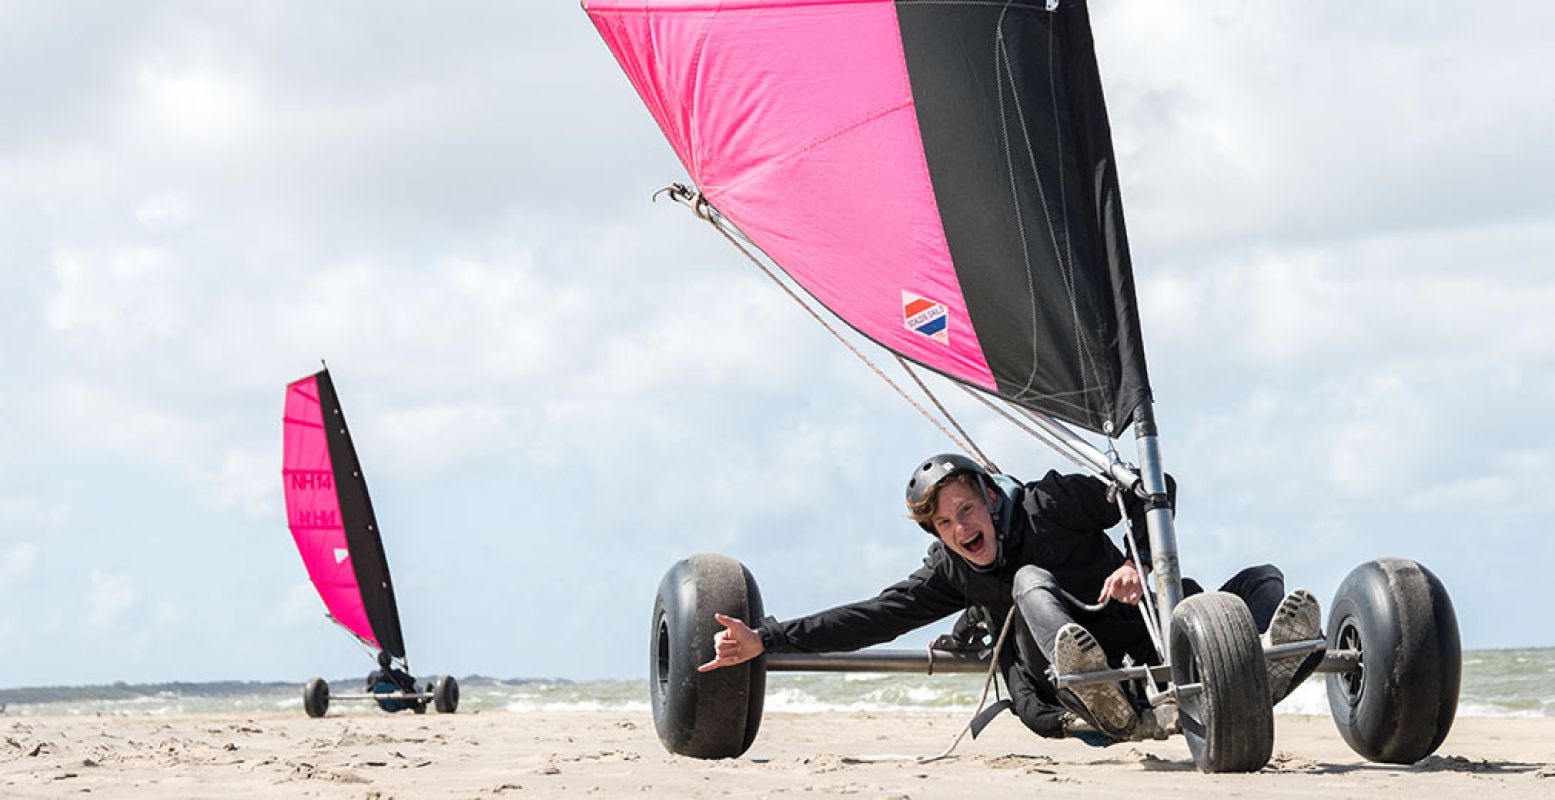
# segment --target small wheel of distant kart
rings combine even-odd
[[[1255,625],[1243,600],[1229,593],[1218,592],[1195,595],[1184,600],[1173,612],[1169,650],[1173,684],[1184,691],[1179,699],[1179,719],[1197,768],[1206,773],[1254,772],[1266,765],[1273,751],[1273,714],[1269,697],[1267,669]]]
[[[456,679],[450,675],[443,675],[436,680],[432,690],[434,707],[440,713],[455,713],[459,703],[459,687]]]
[[[1461,646],[1455,612],[1446,589],[1434,574],[1414,561],[1390,558],[1367,562],[1354,569],[1341,583],[1332,606],[1326,634],[1329,653],[1358,652],[1360,670],[1330,673],[1325,677],[1329,706],[1338,731],[1356,753],[1375,762],[1411,764],[1433,753],[1446,738],[1455,717],[1461,678]]]
[[[718,612],[755,626],[764,614],[762,600],[753,576],[738,561],[722,555],[700,554],[679,561],[668,570],[658,588],[652,618],[650,649],[650,693],[655,728],[662,743],[670,753],[706,759],[736,757],[745,752],[756,738],[763,710],[766,678],[765,655],[739,665],[700,673],[696,668],[714,658],[713,636],[723,628],[713,617]]]
[[[324,679],[316,677],[311,679],[306,683],[304,691],[304,707],[308,716],[314,718],[323,717],[327,712],[330,701],[330,693],[328,684]]]

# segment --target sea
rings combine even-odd
[[[244,714],[276,711],[303,713],[302,682],[220,682],[0,688],[0,716],[66,715],[164,715],[202,713]],[[822,713],[841,711],[900,712],[927,711],[972,712],[983,692],[984,677],[969,675],[933,676],[857,673],[770,673],[764,707],[775,712]],[[1555,647],[1519,649],[1465,651],[1458,716],[1503,717],[1555,717]],[[648,680],[572,680],[553,678],[503,679],[472,675],[460,677],[459,711],[595,710],[648,711]],[[1276,714],[1329,714],[1323,676],[1314,676],[1278,705]],[[361,676],[329,681],[333,694],[360,691]],[[368,709],[368,701],[336,700],[332,712],[354,702]]]

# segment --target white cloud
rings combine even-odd
[[[115,627],[129,610],[135,606],[139,596],[134,581],[128,574],[108,572],[94,568],[90,574],[90,586],[86,619],[90,628],[107,629]]]
[[[327,612],[312,583],[307,581],[290,586],[279,608],[280,612],[276,621],[285,624],[293,624],[311,622],[316,622]]]
[[[524,426],[511,425],[507,420],[509,412],[505,407],[471,403],[447,403],[386,412],[374,418],[372,428],[357,435],[359,439],[370,435],[372,451],[388,457],[373,463],[395,474],[416,476],[419,480],[443,477],[456,468],[507,450],[514,438],[524,432]]]
[[[50,326],[56,331],[68,334],[89,334],[108,349],[120,351],[165,338],[178,329],[184,306],[174,300],[182,293],[175,290],[179,279],[176,258],[165,249],[149,246],[129,246],[100,253],[67,250],[56,253],[53,259],[57,288],[47,302],[47,315]]]
[[[220,455],[219,466],[202,477],[196,476],[215,507],[221,509],[236,508],[253,518],[284,517],[280,495],[279,445],[258,451],[229,450]]]
[[[1544,449],[1490,449],[1488,457],[1476,458],[1448,472],[1445,479],[1413,489],[1404,497],[1403,508],[1421,513],[1477,509],[1477,516],[1502,518],[1523,516],[1540,517],[1555,509],[1555,496],[1542,489],[1555,484],[1555,451]]]
[[[1362,9],[1307,5],[1254,14],[1196,3],[1159,3],[1146,10],[1096,8],[1097,43],[1129,206],[1131,239],[1199,257],[1229,243],[1292,242],[1510,218],[1551,208],[1539,184],[1547,184],[1555,164],[1540,153],[1555,124],[1533,110],[1555,103],[1555,85],[1527,77],[1540,73],[1544,45],[1530,32],[1552,22],[1549,9],[1529,5],[1468,18],[1445,7],[1410,14],[1402,5],[1378,4]]]
[[[183,198],[177,194],[168,192],[148,197],[134,206],[133,215],[137,222],[152,232],[161,232],[176,229],[188,223],[193,215],[193,210]]]
[[[18,495],[0,496],[0,586],[21,584],[39,576],[39,558],[47,541],[69,526],[71,505],[63,501],[48,502],[41,497]]]
[[[40,546],[32,542],[21,542],[0,552],[0,586],[25,580],[34,570]]]
[[[135,80],[138,96],[131,98],[140,124],[148,128],[146,135],[178,146],[199,145],[217,145],[226,143],[249,128],[256,109],[250,90],[237,76],[208,66],[198,66],[180,69],[147,68]]]
[[[67,457],[73,453],[91,455],[106,453],[131,455],[164,466],[186,462],[197,451],[192,440],[198,436],[185,415],[175,406],[155,407],[158,397],[125,391],[121,386],[62,376],[41,388],[39,419],[48,433],[59,436],[59,447],[51,452],[54,457]]]
[[[1412,511],[1427,511],[1438,508],[1461,508],[1467,506],[1489,508],[1506,503],[1514,498],[1516,488],[1508,481],[1498,476],[1481,476],[1429,488],[1425,491],[1413,493],[1405,498],[1404,507]]]
[[[154,617],[156,626],[162,628],[175,627],[180,625],[189,619],[190,615],[187,609],[175,603],[165,600],[157,603]]]
[[[1287,372],[1383,367],[1404,368],[1429,379],[1445,370],[1481,369],[1488,362],[1510,365],[1555,361],[1555,324],[1541,311],[1555,301],[1555,275],[1525,269],[1509,274],[1495,268],[1442,270],[1431,252],[1441,245],[1439,237],[1423,234],[1388,240],[1262,252],[1251,260],[1225,259],[1198,266],[1146,273],[1139,294],[1152,302],[1145,308],[1146,333],[1169,349],[1201,353],[1193,361],[1204,362],[1210,354],[1243,365]],[[1489,248],[1505,231],[1489,228],[1466,232],[1464,238]]]
[[[1417,474],[1429,442],[1442,423],[1434,418],[1434,408],[1422,399],[1418,384],[1384,374],[1370,377],[1355,385],[1330,383],[1326,407],[1303,433],[1311,444],[1328,450],[1328,456],[1317,463],[1327,463],[1329,488],[1341,495],[1372,496],[1409,483]]]

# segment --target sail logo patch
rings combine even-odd
[[[324,529],[340,527],[336,512],[323,510],[301,510],[294,514],[289,521],[290,526],[294,528],[311,530],[318,529]]]
[[[344,548],[335,548],[333,551],[334,557],[337,564],[341,563],[349,557],[349,550]]]
[[[313,470],[298,469],[290,471],[291,487],[296,490],[313,491],[329,490],[333,488],[333,476],[329,470]]]
[[[948,311],[944,304],[904,291],[902,295],[904,325],[909,330],[931,339],[941,344],[948,344]]]

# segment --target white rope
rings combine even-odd
[[[1006,617],[991,654],[989,669],[982,690],[978,705],[966,723],[950,744],[939,754],[931,756],[916,756],[889,754],[843,757],[844,763],[877,763],[901,761],[908,761],[920,764],[926,764],[949,758],[971,729],[973,723],[985,707],[989,691],[998,673],[999,655],[1003,647],[1016,612],[1016,607],[1012,606]]]
[[[954,426],[964,439],[964,445],[959,440],[957,443],[963,451],[974,454],[979,462],[992,473],[996,473],[1000,471],[990,458],[985,455],[977,446],[975,442],[955,418],[940,402],[937,397],[921,379],[907,360],[896,354],[896,359],[901,367],[914,381],[920,389],[930,400],[950,424]]]
[[[1141,613],[1154,646],[1163,663],[1166,663],[1166,654],[1159,629],[1159,621],[1154,608],[1147,567],[1140,558],[1134,536],[1134,528],[1123,498],[1123,492],[1128,490],[1118,487],[1114,493],[1125,527],[1125,540],[1129,555],[1140,572],[1142,584],[1141,598],[1143,607]]]
[[[909,363],[898,354],[893,353],[898,362],[955,430],[954,432],[909,395],[864,353],[845,337],[788,284],[751,251],[756,245],[733,225],[699,192],[680,184],[671,184],[653,195],[664,194],[691,210],[696,216],[706,221],[819,324],[961,450],[973,456],[992,472],[998,472],[997,467],[911,367]],[[1065,444],[1046,432],[1027,424],[992,402],[982,393],[956,380],[956,385],[1010,423],[1071,461],[1085,471],[1115,483],[1111,476],[1079,457]]]
[[[1049,434],[1025,423],[1009,412],[1001,408],[982,394],[963,384],[957,384],[961,389],[1022,431],[1035,438],[1089,473],[1110,479],[1093,465],[1081,459],[1067,447]]]
[[[962,451],[975,454],[984,465],[992,466],[990,462],[960,425],[909,368],[908,373],[930,398],[938,409],[964,438],[960,438],[907,393],[866,355],[826,320],[802,297],[780,278],[743,243],[751,241],[736,229],[732,234],[722,214],[700,194],[678,183],[659,191],[689,208],[699,217],[707,221],[728,241],[819,324],[948,438]],[[897,355],[898,360],[905,366],[905,362]]]

